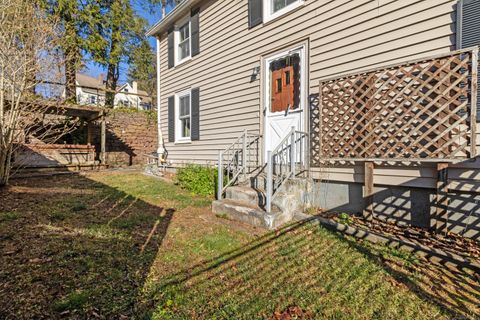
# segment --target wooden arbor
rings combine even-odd
[[[440,195],[448,190],[446,172],[449,162],[465,160],[476,157],[476,119],[478,64],[478,47],[463,50],[357,73],[320,81],[319,108],[319,116],[311,119],[318,139],[312,139],[311,156],[313,167],[327,161],[361,161],[365,163],[365,197],[369,204],[364,214],[370,218],[372,214],[373,177],[374,162],[434,162],[438,164],[439,180],[439,197],[438,215],[445,216],[445,195]]]
[[[78,118],[84,119],[87,123],[87,144],[91,145],[93,141],[93,121],[100,121],[100,152],[99,156],[101,164],[104,165],[106,164],[106,119],[105,119],[107,111],[104,108],[74,105],[59,105],[53,104],[45,109],[45,113],[55,114],[60,116]]]

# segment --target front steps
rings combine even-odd
[[[306,196],[308,192],[309,181],[306,179],[292,179],[286,183],[283,188],[279,190],[272,203],[272,213],[267,213],[264,209],[266,201],[265,192],[261,189],[248,186],[235,186],[227,188],[225,195],[225,199],[217,200],[212,203],[212,209],[214,213],[225,215],[231,219],[249,224],[253,226],[269,229],[274,229],[293,220],[295,213],[304,210],[306,206],[309,202]],[[252,186],[257,186],[257,184],[252,184]]]
[[[221,200],[217,200],[212,203],[212,209],[214,213],[225,215],[231,219],[249,224],[253,226],[269,229],[274,229],[292,220],[293,216],[285,213],[276,206],[272,206],[272,213],[267,213],[263,208],[265,204],[265,195],[263,191],[244,186],[235,186],[227,188],[226,193],[226,198]]]

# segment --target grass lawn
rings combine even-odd
[[[194,196],[172,184],[137,173],[118,171],[12,181],[12,186],[0,191],[0,319],[55,319],[60,318],[83,319],[377,319],[449,319],[455,317],[480,318],[480,286],[478,276],[469,271],[439,266],[423,261],[403,252],[346,238],[311,224],[294,224],[270,233],[215,216],[209,209],[211,199]]]

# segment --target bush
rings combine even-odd
[[[215,168],[191,164],[177,170],[176,181],[181,188],[188,190],[196,194],[206,196],[215,195],[217,176],[217,169]]]

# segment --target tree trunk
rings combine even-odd
[[[114,64],[110,63],[108,66],[107,76],[106,83],[106,97],[105,104],[107,108],[113,108],[114,106],[115,94],[118,78],[118,66]]]
[[[66,100],[69,102],[76,102],[76,74],[80,58],[79,46],[76,40],[78,38],[77,31],[75,27],[75,23],[70,15],[66,15],[64,18],[65,22],[65,38],[70,39],[68,43],[64,48],[65,70],[65,88]]]
[[[106,102],[105,104],[107,108],[113,108],[114,104],[116,89],[119,76],[119,71],[120,55],[117,53],[122,50],[117,46],[121,45],[117,39],[121,38],[121,32],[119,27],[115,26],[112,31],[112,38],[110,50],[110,54],[107,72],[106,87]]]
[[[0,187],[2,187],[8,184],[9,176],[10,178],[11,165],[12,147],[8,145],[7,150],[3,150],[0,154]]]
[[[65,60],[65,81],[66,79],[65,88],[65,97],[68,102],[76,102],[76,72],[77,70],[76,63],[73,59],[66,57]],[[68,54],[65,55],[68,56]]]

